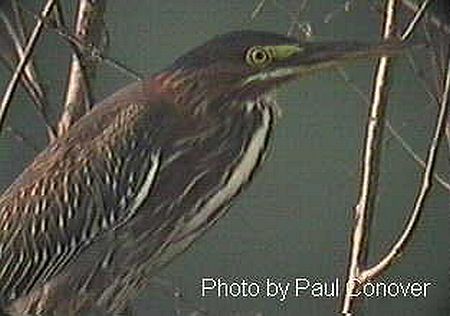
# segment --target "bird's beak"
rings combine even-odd
[[[312,42],[299,45],[299,52],[286,61],[287,66],[293,67],[299,74],[341,64],[345,62],[349,62],[368,58],[394,55],[399,53],[405,49],[406,45],[399,42],[385,42],[377,44],[371,44],[360,42],[344,41],[342,42],[328,42],[316,43]]]
[[[246,78],[244,84],[260,82],[273,83],[282,82],[302,76],[313,72],[345,63],[368,58],[394,55],[399,53],[412,45],[397,42],[384,42],[377,44],[371,44],[362,42],[346,41],[340,42],[308,42],[299,44],[295,44],[275,46],[269,46],[267,49],[273,52],[274,61],[273,64]]]

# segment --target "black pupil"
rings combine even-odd
[[[254,57],[256,61],[263,61],[265,58],[265,53],[261,51],[257,51],[256,53],[255,51]]]

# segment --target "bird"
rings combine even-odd
[[[116,315],[129,311],[129,304],[151,281],[152,277],[186,249],[225,214],[235,199],[249,184],[267,157],[280,112],[275,97],[276,88],[288,82],[317,71],[339,65],[344,62],[390,54],[399,50],[400,45],[382,41],[374,44],[354,41],[336,41],[322,42],[302,40],[271,32],[247,30],[229,32],[215,37],[184,54],[167,67],[145,79],[129,84],[98,103],[66,132],[49,144],[24,170],[0,197],[0,307],[6,315],[84,315],[90,311]]]

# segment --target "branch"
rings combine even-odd
[[[433,14],[427,13],[425,16],[426,20],[436,31],[436,33],[440,32],[447,36],[447,40],[444,35],[437,44],[440,45],[442,41],[447,41],[450,34],[450,25],[445,23]],[[444,70],[440,71],[444,66],[442,63],[442,67],[439,67],[438,56],[439,54],[433,45],[430,51],[432,63],[435,70],[437,86],[440,86],[440,83],[443,82]],[[408,10],[412,12],[413,14],[417,14],[421,9],[423,2],[421,7],[414,3],[409,0],[401,0],[402,5]],[[447,140],[447,145],[450,151],[450,118],[448,118],[446,124],[445,132]],[[430,43],[432,42],[430,36],[427,36]],[[448,58],[443,58],[444,62]]]
[[[356,208],[356,222],[353,234],[351,258],[349,268],[342,310],[342,314],[351,314],[355,300],[352,296],[358,288],[362,286],[368,281],[380,275],[389,268],[404,251],[408,243],[411,239],[416,228],[423,210],[424,203],[431,189],[434,168],[437,154],[442,136],[445,131],[445,123],[447,119],[450,95],[450,55],[447,59],[446,76],[444,86],[444,90],[440,104],[439,111],[434,133],[430,144],[424,169],[421,184],[410,216],[400,236],[386,255],[371,268],[365,268],[366,263],[364,255],[367,253],[368,245],[368,230],[370,227],[370,216],[367,215],[369,208],[365,208],[363,203],[372,196],[367,193],[368,198],[363,196],[368,190],[364,191],[365,180],[363,172],[363,178],[360,201]],[[409,36],[420,18],[424,13],[429,1],[425,0],[401,38],[405,39]],[[375,95],[372,107],[372,113],[376,103],[377,88],[381,87],[383,78],[377,76]],[[371,123],[369,121],[366,136],[366,153],[373,148],[368,147],[370,140],[370,127]],[[386,10],[387,17],[386,17],[384,38],[389,37],[388,24],[389,10]],[[379,63],[378,76],[381,72],[383,57]],[[394,9],[395,0],[387,4]],[[365,159],[364,167],[367,168],[366,164],[369,160]],[[391,18],[393,21],[394,11]],[[385,87],[383,91],[388,91]]]
[[[430,3],[430,0],[426,0],[422,2],[422,3],[415,13],[413,18],[402,35],[401,38],[403,41],[408,39],[411,35],[413,32],[415,27],[424,15],[424,14]]]
[[[400,145],[405,151],[418,165],[424,169],[426,165],[425,161],[417,154],[408,142],[404,138],[388,119],[386,119],[386,127],[388,131],[397,141]],[[349,85],[350,88],[356,92],[363,102],[364,101],[370,107],[370,102],[369,98],[350,78],[343,68],[337,65],[336,69],[339,75],[345,83]],[[433,176],[436,181],[440,184],[442,188],[446,190],[450,193],[450,183],[439,174],[436,171]]]
[[[87,60],[84,55],[74,52],[72,56],[72,60],[67,88],[64,110],[58,125],[58,134],[61,135],[89,109],[91,103],[90,98],[90,81],[95,76],[97,60]],[[106,0],[95,1],[89,0],[80,0],[77,15],[77,21],[75,29],[75,36],[79,44],[84,48],[93,46],[97,46],[101,39],[104,27],[103,22],[103,15],[105,10]]]
[[[388,120],[386,125],[392,136],[400,143],[402,148],[425,170],[426,166],[426,162],[419,156],[403,138],[393,127]],[[441,185],[442,188],[446,190],[450,193],[450,183],[442,177],[436,172],[433,175],[433,176],[437,183]]]
[[[382,57],[379,61],[377,69],[371,108],[369,110],[369,116],[366,129],[365,143],[362,164],[362,171],[360,183],[360,192],[357,204],[354,211],[354,222],[350,255],[345,292],[342,305],[342,314],[350,314],[354,307],[355,300],[353,296],[359,284],[353,281],[359,278],[360,270],[366,266],[370,225],[377,191],[382,143],[383,129],[385,122],[385,110],[388,98],[389,84],[389,75],[390,57]],[[396,0],[388,0],[386,4],[384,23],[383,38],[386,40],[393,36],[395,25],[395,17],[397,2]]]
[[[70,47],[79,60],[84,56],[86,57],[84,62],[104,63],[109,66],[117,70],[128,77],[135,80],[141,80],[145,76],[130,68],[124,64],[113,58],[105,55],[102,47],[98,47],[94,45],[96,43],[91,43],[87,46],[75,35],[71,34],[65,26],[61,13],[61,9],[55,11],[55,23],[47,25],[48,29],[53,31],[71,46]],[[58,7],[59,2],[58,1],[55,7]],[[85,71],[86,67],[84,67]]]
[[[4,62],[13,73],[16,66],[21,57],[23,57],[23,52],[26,41],[26,36],[27,32],[23,16],[22,17],[23,9],[17,0],[7,0],[2,3],[0,1],[0,9],[4,27],[5,34],[2,34],[2,42],[9,45],[1,47],[2,51],[0,53]],[[42,120],[47,130],[49,139],[54,139],[55,133],[48,117],[47,110],[49,105],[45,90],[40,81],[37,70],[31,57],[29,59],[24,69],[21,79],[22,85],[32,101],[36,111]],[[11,43],[5,43],[9,41]]]
[[[0,106],[0,131],[1,131],[5,120],[6,114],[15,91],[25,69],[29,59],[31,56],[44,26],[45,24],[44,20],[46,19],[51,12],[56,0],[48,0],[45,5],[41,13],[40,17],[37,21],[35,26],[31,34],[23,52],[23,55],[20,56],[20,60],[14,72],[3,96]]]
[[[428,13],[426,17],[431,23],[434,27],[448,35],[450,35],[450,25],[447,24],[440,20],[439,18],[432,14]],[[421,9],[418,5],[414,3],[409,0],[401,0],[401,4],[407,9],[413,13],[415,14]]]
[[[380,260],[378,264],[362,272],[360,276],[360,281],[363,283],[377,276],[394,263],[395,259],[399,257],[403,252],[409,241],[419,221],[423,208],[424,202],[431,188],[433,171],[440,142],[445,129],[445,123],[448,112],[450,97],[450,57],[448,60],[444,91],[441,103],[433,137],[428,152],[426,166],[422,178],[421,186],[414,205],[413,210],[402,234],[385,257]]]

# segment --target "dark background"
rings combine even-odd
[[[263,297],[242,299],[209,297],[200,298],[200,286],[202,277],[221,277],[229,282],[245,280],[262,284],[267,277],[291,282],[296,276],[324,282],[345,277],[352,210],[357,197],[359,164],[367,107],[358,94],[332,70],[293,83],[278,90],[278,99],[284,113],[277,127],[272,154],[250,188],[236,200],[228,215],[191,248],[160,273],[147,292],[138,297],[134,305],[138,315],[198,315],[202,310],[212,315],[331,315],[339,309],[340,300],[335,298],[289,297],[284,303]],[[287,33],[300,1],[267,0],[258,15],[252,20],[251,15],[259,1],[230,0],[226,1],[118,0],[109,1],[105,18],[110,38],[110,47],[106,54],[143,74],[150,74],[162,68],[187,50],[217,34],[238,29],[255,29]],[[368,299],[364,305],[365,315],[450,315],[450,263],[450,193],[435,183],[425,206],[424,215],[410,245],[400,261],[390,269],[384,280],[399,282],[417,281],[433,283],[426,298],[396,298]],[[373,263],[384,254],[397,236],[411,209],[420,181],[420,169],[393,138],[386,132],[378,209],[374,217],[369,261]],[[436,114],[436,105],[431,102],[405,57],[397,59],[388,114],[389,120],[421,157],[425,156]],[[365,3],[354,2],[346,13],[343,9],[344,1],[309,1],[298,20],[311,26],[315,40],[354,39],[374,41],[379,40],[380,20],[379,13]],[[37,153],[32,147],[42,148],[46,143],[45,134],[24,93],[16,95],[6,123],[25,136],[26,141],[20,141],[10,133],[0,135],[0,188],[5,189]],[[38,46],[37,55],[40,72],[50,93],[54,120],[58,117],[66,80],[70,51],[64,41],[49,31]],[[133,80],[109,65],[101,65],[95,87],[95,97],[99,100]],[[369,95],[374,66],[373,60],[344,67],[355,85]],[[450,177],[448,151],[442,147],[437,170],[447,181]],[[30,10],[38,12],[40,1],[23,1]],[[75,11],[77,1],[62,1],[67,12]],[[8,73],[2,68],[0,88],[5,87]],[[414,54],[420,64],[425,53],[417,50]],[[444,12],[444,5],[436,9],[438,13]]]

